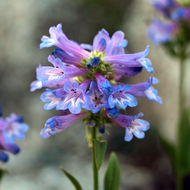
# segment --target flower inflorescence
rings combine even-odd
[[[98,127],[100,133],[104,133],[106,124],[113,122],[126,129],[125,140],[130,141],[134,135],[138,138],[144,138],[144,131],[149,130],[149,123],[139,118],[144,115],[141,113],[135,116],[124,115],[120,110],[126,113],[126,108],[131,107],[135,107],[138,103],[136,97],[146,97],[161,104],[162,101],[157,92],[152,85],[158,83],[157,79],[153,77],[149,77],[147,81],[142,83],[129,85],[120,82],[121,77],[132,77],[140,74],[143,68],[147,71],[153,73],[154,71],[150,60],[146,57],[149,52],[149,46],[142,52],[131,54],[125,54],[124,48],[127,46],[127,40],[124,39],[124,33],[120,31],[115,32],[111,38],[106,30],[102,29],[94,38],[93,45],[85,44],[80,44],[68,39],[62,30],[62,25],[59,24],[55,27],[51,27],[49,31],[51,37],[43,36],[41,40],[40,48],[45,48],[53,46],[57,47],[48,58],[52,66],[39,66],[36,71],[38,79],[31,84],[31,92],[46,86],[47,90],[41,94],[41,100],[46,103],[44,107],[45,110],[50,110],[54,108],[62,113],[62,115],[53,117],[47,120],[44,127],[41,132],[42,138],[48,138],[53,135],[62,131],[78,120],[82,119],[86,125],[93,127]]]
[[[8,117],[4,119],[3,117],[2,119],[2,111],[0,108],[0,160],[4,162],[7,162],[8,160],[8,156],[6,153],[6,151],[10,152],[14,154],[15,154],[19,153],[20,149],[19,147],[15,142],[16,139],[20,140],[24,140],[25,136],[25,132],[27,132],[29,128],[27,124],[23,123],[23,117],[18,115],[12,114]]]
[[[155,0],[153,4],[153,5],[156,10],[164,19],[161,20],[157,18],[153,18],[148,29],[148,35],[151,40],[156,44],[163,44],[170,48],[170,50],[172,49],[171,53],[175,54],[175,46],[179,44],[183,46],[184,46],[184,43],[189,43],[190,39],[189,37],[190,27],[190,8],[182,5],[175,0]]]

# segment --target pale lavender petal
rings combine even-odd
[[[128,142],[132,140],[133,136],[133,135],[129,128],[126,128],[125,131],[125,135],[124,140]]]
[[[98,32],[98,33],[95,37],[93,43],[93,51],[104,51],[106,47],[106,46],[110,39],[109,34],[105,29],[102,29],[102,30]]]
[[[85,43],[79,45],[84,49],[91,51],[92,51],[93,48],[92,45],[88,44],[83,44]]]
[[[106,51],[106,55],[122,54],[124,53],[124,49],[127,45],[127,40],[124,39],[124,33],[122,31],[118,31],[114,33],[106,48],[105,53]]]

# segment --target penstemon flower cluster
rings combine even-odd
[[[37,76],[37,80],[31,83],[31,91],[45,87],[46,91],[41,94],[41,100],[45,103],[44,110],[50,110],[55,108],[62,114],[59,116],[55,116],[47,120],[44,127],[41,131],[41,138],[47,138],[66,129],[73,123],[82,119],[87,126],[95,127],[99,129],[100,134],[105,132],[107,124],[115,123],[120,127],[125,128],[125,141],[132,141],[133,135],[140,139],[144,137],[144,132],[148,130],[151,125],[146,121],[139,118],[143,116],[142,112],[136,115],[128,115],[127,107],[136,107],[138,104],[137,97],[144,97],[161,104],[162,101],[153,85],[158,83],[158,79],[151,76],[144,82],[136,84],[125,84],[119,79],[137,76],[144,68],[147,72],[154,73],[151,62],[147,57],[149,50],[148,46],[144,51],[132,54],[125,54],[124,48],[126,47],[128,42],[124,38],[124,34],[121,30],[116,32],[110,37],[108,32],[104,29],[98,32],[93,41],[93,45],[85,44],[79,44],[74,41],[68,39],[62,30],[62,24],[49,28],[50,37],[44,35],[41,40],[40,49],[56,46],[56,49],[49,55],[48,60],[52,65],[46,66],[39,65],[36,71]]]
[[[20,149],[19,147],[15,142],[16,139],[20,140],[24,140],[25,136],[25,132],[27,132],[29,128],[27,124],[23,123],[23,117],[15,114],[12,114],[8,117],[4,119],[3,117],[2,119],[2,110],[0,107],[0,160],[3,162],[7,162],[9,157],[8,156],[6,152],[9,152],[15,154],[19,153]]]
[[[153,5],[157,12],[162,15],[163,21],[157,19],[153,19],[148,29],[148,36],[155,44],[159,44],[163,45],[170,55],[176,58],[179,62],[179,97],[178,95],[179,101],[178,125],[177,132],[177,142],[175,145],[165,138],[160,135],[162,144],[169,156],[172,162],[174,171],[176,176],[176,189],[181,190],[185,188],[184,181],[186,174],[190,172],[189,151],[190,142],[189,139],[190,132],[189,113],[189,108],[187,104],[185,84],[186,74],[186,63],[189,58],[190,32],[190,7],[182,5],[179,2],[189,5],[189,1],[182,1],[178,0],[178,2],[174,0],[156,0]]]
[[[190,30],[190,8],[182,5],[176,1],[174,0],[158,0],[153,3],[153,5],[156,10],[163,18],[162,20],[157,18],[153,18],[148,29],[148,35],[151,40],[156,44],[164,44],[170,51],[173,55],[175,55],[178,47],[181,43],[182,46],[190,42],[189,34]]]

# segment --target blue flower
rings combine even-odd
[[[157,84],[159,82],[157,78],[153,77],[149,77],[147,81],[146,82],[132,85],[130,85],[130,88],[129,93],[137,97],[146,97],[150,100],[154,101],[160,104],[162,104],[162,100],[160,96],[158,96],[158,91],[151,85],[153,84]]]
[[[28,131],[29,127],[27,124],[23,123],[23,118],[20,117],[22,116],[18,116],[14,114],[11,114],[9,118],[8,116],[5,120],[6,125],[4,130],[3,131],[3,136],[7,143],[11,144],[14,143],[15,139],[22,140],[26,139],[25,138],[25,133]]]
[[[101,108],[105,108],[108,107],[108,101],[106,95],[99,90],[95,81],[92,81],[90,85],[89,91],[87,93],[88,102],[87,102],[89,105],[90,109],[92,112],[93,113],[97,113]]]
[[[27,124],[23,123],[23,118],[22,116],[18,116],[14,114],[11,114],[10,116],[4,119],[2,118],[0,118],[0,159],[3,163],[4,162],[8,161],[8,155],[3,151],[7,151],[10,152],[14,154],[18,154],[20,151],[20,150],[19,146],[15,144],[15,140],[24,140],[25,138],[25,133],[28,131],[29,127]]]
[[[108,99],[108,101],[110,108],[114,108],[116,106],[120,107],[118,108],[126,109],[127,107],[128,106],[133,107],[137,106],[137,101],[135,97],[133,95],[129,94],[129,89],[131,88],[127,85],[123,86],[121,86],[120,85],[116,87],[109,96]]]
[[[49,137],[58,133],[64,130],[70,126],[72,124],[78,120],[79,120],[85,117],[86,113],[84,112],[79,113],[81,114],[69,114],[62,116],[56,116],[51,118],[47,120],[43,129],[42,129],[40,134],[42,138],[49,138]]]
[[[161,21],[154,18],[151,22],[148,31],[148,37],[154,42],[152,43],[159,44],[166,43],[170,41],[179,35],[180,38],[180,34],[182,30],[183,31],[184,24],[186,25],[185,28],[189,28],[190,20],[189,21],[190,15],[190,8],[182,5],[176,1],[174,0],[158,0],[153,3],[154,8],[164,17],[165,17],[166,21]]]
[[[171,22],[166,23],[159,21],[161,20],[153,19],[150,24],[149,28],[148,29],[148,36],[153,42],[154,43],[156,44],[165,43],[171,40],[173,36],[177,33],[177,25],[175,23]]]
[[[157,82],[152,76],[147,82],[131,85],[122,84],[119,80],[123,77],[132,77],[141,73],[143,69],[150,73],[154,72],[151,61],[147,57],[149,53],[149,46],[143,51],[131,54],[125,54],[125,48],[128,43],[122,31],[116,31],[111,37],[105,29],[100,30],[94,38],[92,45],[88,44],[79,44],[72,40],[68,39],[62,30],[62,27],[59,23],[57,26],[51,27],[49,31],[51,37],[43,36],[42,39],[41,48],[57,46],[48,59],[52,66],[40,66],[37,70],[37,80],[31,84],[31,91],[44,87],[49,88],[41,96],[41,100],[46,103],[43,109],[49,110],[54,108],[60,112],[62,116],[56,116],[51,118],[46,122],[44,127],[41,132],[42,138],[47,138],[62,131],[71,125],[74,121],[83,118],[88,127],[96,127],[98,123],[100,133],[104,133],[106,129],[106,124],[113,121],[122,127],[126,128],[126,134],[125,141],[132,139],[132,133],[139,138],[143,137],[144,133],[149,127],[148,122],[137,118],[143,115],[133,116],[125,116],[120,114],[120,110],[129,107],[133,107],[137,106],[137,101],[135,97],[146,97],[151,100],[161,103],[161,99],[158,95],[157,91],[151,86]]]
[[[65,96],[61,100],[57,106],[57,109],[60,110],[64,110],[69,109],[70,112],[74,114],[76,114],[80,113],[82,108],[89,109],[88,106],[87,98],[85,92],[81,86],[76,82],[73,83],[73,84],[69,82],[66,82],[64,85]]]
[[[47,89],[47,91],[42,93],[41,96],[41,100],[44,102],[46,102],[45,106],[44,104],[44,109],[46,110],[50,110],[54,108],[60,103],[62,97],[63,99],[66,94],[63,89],[54,90],[52,91]],[[61,98],[59,95],[57,98],[56,93],[57,91],[61,91],[62,93]]]
[[[41,40],[43,42],[40,45],[41,50],[42,48],[46,48],[51,47],[56,45],[59,46],[60,42],[64,40],[67,40],[67,38],[62,31],[62,25],[60,24],[59,23],[56,27],[54,26],[49,29],[50,37],[47,36],[43,36]]]
[[[113,108],[111,108],[107,109],[108,116],[112,118],[117,118],[119,115],[119,110],[115,107]]]
[[[139,115],[133,116],[124,115],[120,114],[119,116],[115,118],[113,118],[113,121],[121,127],[125,128],[125,141],[131,141],[133,137],[133,135],[140,139],[144,138],[145,134],[144,132],[148,130],[150,127],[150,123],[144,120],[140,119],[137,118],[144,116],[143,115],[142,113],[137,114]]]
[[[179,8],[172,12],[171,17],[174,21],[177,21],[181,19],[185,19],[183,20],[189,19],[190,13],[190,8],[183,7],[179,7]]]
[[[114,68],[119,66],[120,68],[124,70],[124,69],[132,67],[141,67],[145,68],[147,72],[152,72],[154,71],[152,67],[152,65],[149,59],[146,58],[149,52],[149,46],[147,46],[145,50],[141,52],[133,54],[119,54],[107,56],[104,57],[104,61],[105,61],[111,64],[113,67]]]
[[[97,85],[100,91],[107,95],[111,93],[113,88],[109,81],[105,78],[99,73],[95,73],[95,77],[97,82]]]
[[[178,7],[178,5],[176,1],[174,0],[157,0],[159,1],[155,1],[153,4],[153,5],[156,9],[156,10],[162,14],[164,16],[169,18],[171,16],[171,12],[177,7]]]

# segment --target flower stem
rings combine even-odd
[[[98,190],[99,189],[98,186],[98,170],[96,164],[95,149],[95,141],[97,137],[96,132],[96,127],[93,127],[92,132],[92,151],[93,165],[93,174],[94,186],[94,190]]]
[[[185,71],[185,61],[182,57],[180,60],[180,77],[179,92],[179,117],[184,110],[185,95],[184,94],[184,87]]]
[[[176,190],[183,190],[183,177],[179,174],[179,170],[177,173],[176,180]]]
[[[181,118],[183,117],[185,106],[185,94],[184,90],[185,72],[185,57],[183,56],[181,56],[180,61],[180,68],[179,85],[179,113],[178,130],[178,135],[180,132]],[[177,162],[176,173],[176,190],[183,190],[183,175],[181,173],[181,169],[180,164],[181,166],[181,160],[179,158],[182,155],[178,155],[178,164]],[[178,145],[180,148],[179,143],[179,138],[178,141]],[[180,151],[177,153],[180,154]]]
[[[0,183],[1,183],[3,176],[4,175],[6,171],[5,170],[0,168]]]

